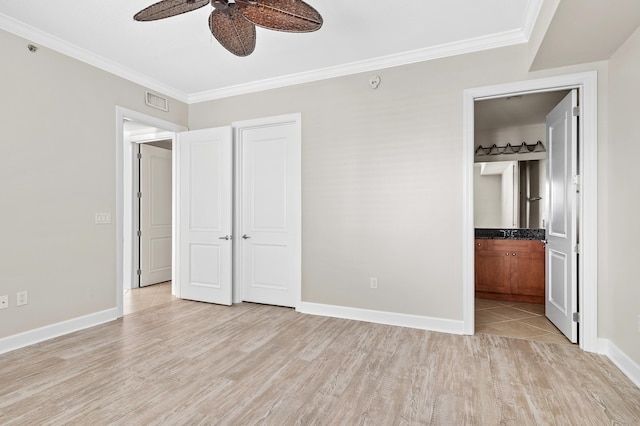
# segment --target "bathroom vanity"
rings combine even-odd
[[[544,230],[518,229],[500,229],[485,230],[477,229],[475,243],[475,293],[478,298],[521,302],[544,303],[545,295],[545,255]]]

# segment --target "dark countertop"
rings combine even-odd
[[[489,228],[475,228],[475,239],[504,239],[527,240],[545,240],[545,229],[535,229],[523,228],[511,229]]]

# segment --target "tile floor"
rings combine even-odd
[[[546,342],[565,344],[572,344],[544,315],[545,311],[544,305],[540,304],[510,302],[475,298],[475,332],[517,338]]]
[[[166,303],[177,299],[171,295],[171,281],[166,282],[144,287],[135,289],[127,290],[124,295],[123,300],[123,311],[124,315],[139,311],[151,307]]]

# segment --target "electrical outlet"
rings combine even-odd
[[[1,296],[0,297],[0,309],[4,309],[8,308],[9,300],[8,295],[3,295]]]
[[[28,303],[28,296],[27,291],[21,291],[16,294],[16,306],[20,306],[25,305]]]
[[[378,281],[377,277],[371,277],[370,280],[370,285],[372,289],[376,289],[378,286]]]

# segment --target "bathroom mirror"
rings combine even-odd
[[[546,160],[530,160],[528,161],[509,161],[478,163],[474,164],[474,227],[479,228],[544,228],[546,205],[545,195],[546,187]]]

